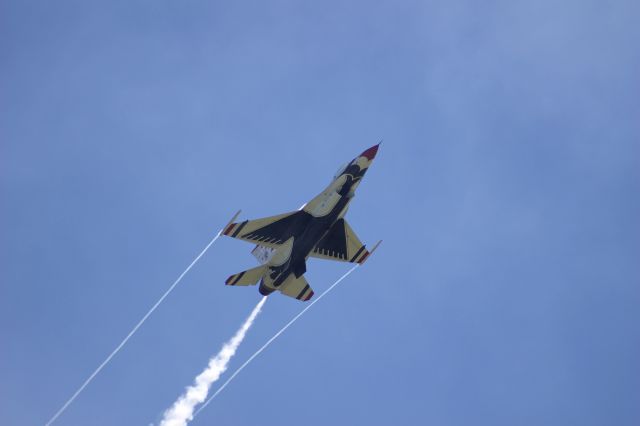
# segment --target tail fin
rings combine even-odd
[[[255,285],[263,276],[267,271],[267,265],[262,265],[257,267],[232,275],[226,280],[225,284],[234,286],[238,285],[242,286]]]

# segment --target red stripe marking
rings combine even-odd
[[[313,295],[314,295],[314,291],[311,291],[309,295],[305,298],[305,302],[306,301],[310,300]]]
[[[229,235],[229,234],[232,230],[236,224],[237,223],[233,223],[231,224],[230,224],[224,232],[224,235]]]
[[[365,251],[364,255],[363,255],[357,263],[361,264],[362,263],[363,263],[366,258],[367,258],[370,253],[369,251]]]

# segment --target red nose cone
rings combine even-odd
[[[374,159],[378,150],[379,144],[378,144],[371,147],[362,153],[361,156],[365,157],[370,161]]]

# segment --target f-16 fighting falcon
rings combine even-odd
[[[266,296],[277,290],[288,296],[305,302],[313,298],[314,292],[304,277],[306,270],[306,260],[309,256],[318,258],[362,264],[381,242],[376,244],[370,252],[366,249],[344,218],[355,191],[376,155],[380,144],[371,147],[347,164],[340,168],[327,188],[297,211],[260,219],[233,223],[239,212],[223,230],[224,235],[258,244],[252,252],[262,265],[231,276],[226,280],[226,285],[237,286],[255,285],[260,280],[259,292]]]

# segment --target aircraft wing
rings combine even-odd
[[[370,253],[361,242],[357,236],[346,221],[341,217],[332,227],[328,232],[316,245],[310,254],[313,257],[346,262],[357,263],[363,263]]]
[[[224,230],[222,234],[235,238],[251,242],[258,243],[263,246],[273,248],[278,246],[286,241],[304,226],[308,214],[300,210],[279,215],[253,220],[249,220],[242,222],[230,223]]]
[[[313,297],[314,293],[313,289],[310,286],[303,275],[298,278],[295,278],[295,275],[291,274],[280,287],[279,290],[284,294],[302,301],[308,301]]]

